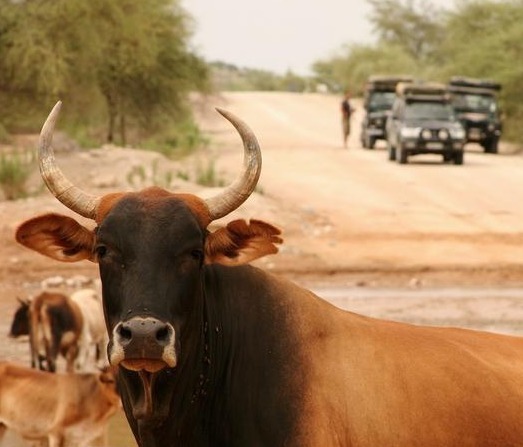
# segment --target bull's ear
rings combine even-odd
[[[93,255],[94,233],[81,225],[72,218],[62,215],[51,213],[25,221],[16,231],[16,240],[21,244],[44,255],[63,262],[74,262],[87,259],[93,261],[95,260]]]
[[[225,265],[241,265],[266,255],[275,253],[279,250],[276,244],[281,244],[283,241],[280,236],[281,232],[278,228],[262,221],[254,220],[247,222],[244,220],[236,220],[231,222],[224,228],[222,228],[208,235],[205,248],[205,263],[209,264],[213,263],[217,263]]]

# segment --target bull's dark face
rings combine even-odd
[[[16,238],[19,243],[56,260],[67,262],[87,260],[98,262],[102,282],[105,317],[110,339],[108,351],[111,364],[119,366],[119,379],[127,413],[132,412],[134,420],[159,421],[169,410],[173,388],[171,378],[191,363],[188,358],[198,363],[203,306],[203,265],[215,263],[232,266],[244,264],[263,256],[277,252],[277,244],[282,242],[278,228],[262,221],[235,220],[213,232],[207,231],[211,222],[226,216],[238,208],[255,189],[261,170],[261,152],[255,135],[246,124],[229,112],[218,110],[235,127],[242,139],[244,152],[244,169],[232,184],[212,197],[204,199],[188,194],[177,194],[155,187],[134,193],[115,192],[104,196],[93,196],[69,181],[56,164],[51,145],[53,131],[61,105],[57,103],[44,124],[39,141],[40,170],[45,183],[54,196],[75,213],[96,222],[95,232],[67,215],[49,214],[29,219],[17,229]],[[152,398],[161,400],[160,405]]]
[[[183,201],[171,196],[159,198],[151,202],[136,196],[130,196],[117,203],[98,228],[94,249],[98,261],[102,283],[104,307],[110,339],[108,353],[111,364],[120,365],[130,370],[154,373],[166,367],[176,367],[180,354],[180,339],[184,324],[201,294],[201,282],[200,277],[204,256],[204,233],[193,214]]]

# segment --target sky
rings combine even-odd
[[[209,62],[218,61],[230,63],[239,67],[262,69],[284,75],[289,70],[298,75],[311,75],[311,65],[318,60],[327,59],[339,53],[345,44],[372,44],[375,40],[368,18],[371,9],[366,0],[182,0],[181,4],[194,20],[194,33],[191,43],[198,54]],[[432,4],[451,9],[455,0],[432,0]]]

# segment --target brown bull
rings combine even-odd
[[[103,287],[104,312],[110,337],[109,356],[111,363],[120,366],[119,383],[128,420],[140,446],[241,447],[249,446],[286,447],[406,447],[523,446],[523,339],[468,330],[424,327],[372,319],[338,309],[305,289],[246,264],[251,260],[276,251],[279,231],[262,221],[235,221],[211,234],[207,225],[237,208],[252,192],[260,174],[261,158],[257,140],[243,122],[228,113],[221,112],[237,129],[244,142],[245,171],[239,179],[218,196],[207,200],[154,188],[135,193],[121,193],[92,197],[70,183],[56,166],[50,144],[58,107],[54,109],[41,132],[40,155],[43,178],[54,195],[72,210],[97,222],[95,230],[88,229],[69,217],[53,214],[30,219],[17,230],[17,241],[53,259],[70,262],[87,259],[98,263]]]

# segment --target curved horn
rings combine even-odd
[[[86,218],[95,219],[97,207],[100,201],[99,197],[94,196],[87,194],[70,182],[64,175],[56,164],[53,150],[51,147],[53,132],[61,106],[61,101],[58,101],[50,113],[41,130],[39,142],[39,162],[41,175],[47,187],[54,196],[68,208]]]
[[[230,122],[236,128],[242,139],[244,147],[244,161],[243,159],[244,170],[232,184],[219,194],[211,198],[205,200],[212,220],[218,219],[228,214],[236,209],[249,197],[256,187],[260,174],[262,161],[260,147],[255,135],[249,127],[242,121],[234,115],[222,109],[215,109]]]

